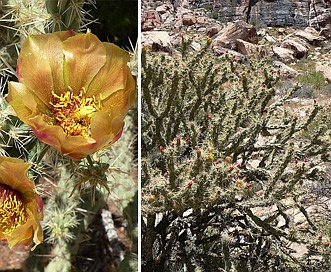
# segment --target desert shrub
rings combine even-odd
[[[312,71],[307,71],[302,74],[298,76],[297,77],[296,79],[299,83],[311,86],[316,89],[322,90],[326,87],[325,78],[322,72]]]
[[[330,133],[325,123],[327,116],[324,108],[312,100],[310,109],[304,118],[292,114],[285,106],[296,91],[300,89],[299,84],[285,91],[281,97],[275,97],[275,86],[279,79],[279,72],[265,60],[252,60],[242,63],[227,55],[216,57],[207,43],[201,51],[194,53],[182,53],[181,57],[152,52],[147,49],[142,52],[142,214],[142,271],[271,271],[314,271],[309,269],[328,268],[330,264],[322,242],[318,237],[322,227],[311,218],[304,200],[309,188],[306,184],[321,182],[325,177],[321,165],[330,159]],[[292,212],[302,213],[305,224],[299,228],[293,221]],[[293,245],[302,246],[308,251],[304,258],[296,257]],[[306,138],[302,131],[308,131]],[[319,255],[315,259],[311,255]]]

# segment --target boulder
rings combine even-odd
[[[237,45],[236,47],[238,52],[244,55],[251,56],[257,56],[264,57],[266,54],[266,52],[259,46],[245,41],[240,39],[237,39]]]
[[[319,36],[319,33],[314,29],[310,28],[306,28],[303,30],[297,30],[299,31],[295,32],[295,36],[296,36],[303,39],[307,41],[312,45],[315,46],[319,46],[321,42],[321,41],[325,40],[325,38],[321,36]]]
[[[219,34],[220,28],[219,26],[212,26],[208,28],[207,27],[206,33],[208,37],[211,37],[217,34],[218,32]]]
[[[294,51],[290,49],[285,48],[276,46],[273,46],[272,49],[273,53],[280,59],[283,61],[287,62],[292,61],[295,59],[294,56]]]
[[[142,46],[146,46],[151,47],[153,51],[162,51],[171,53],[172,51],[172,47],[169,34],[165,31],[150,31],[146,32],[142,32],[142,41],[141,39]]]
[[[173,9],[172,5],[171,5],[167,3],[165,4],[164,4],[160,6],[157,7],[156,10],[158,13],[162,15],[163,14],[167,13],[169,11],[173,10]]]
[[[280,74],[282,78],[293,78],[294,76],[298,75],[298,72],[294,69],[288,66],[282,62],[280,61],[273,61],[273,66],[278,67],[280,70]]]
[[[296,58],[300,58],[305,57],[308,53],[308,47],[306,47],[298,38],[297,40],[291,39],[290,38],[285,40],[284,40],[281,45],[281,47],[293,50],[294,54],[294,55]]]
[[[261,29],[257,32],[258,36],[259,36],[263,38],[264,39],[269,42],[274,43],[277,41],[272,35],[270,35],[266,29]]]
[[[201,49],[201,44],[197,42],[195,42],[193,41],[190,46],[193,50],[198,51]]]
[[[175,34],[170,36],[171,43],[172,47],[176,48],[177,47],[181,45],[182,41],[183,38],[182,33],[175,33]]]
[[[183,14],[182,19],[182,24],[188,26],[194,25],[196,23],[196,19],[194,14],[188,13],[190,14]]]
[[[239,39],[249,42],[253,44],[257,44],[258,42],[258,38],[256,30],[254,26],[242,21],[237,21],[232,23],[232,22],[227,24],[225,28],[221,30],[219,34],[212,43],[212,46],[218,46],[231,49],[236,51],[237,41]]]
[[[205,24],[207,22],[207,18],[204,16],[198,16],[196,20],[196,23],[199,24]]]
[[[174,16],[173,13],[172,13],[168,11],[169,12],[167,12],[163,14],[161,14],[162,28],[164,27],[165,28],[171,29],[175,23],[176,21]]]
[[[320,30],[319,35],[324,37],[329,40],[331,40],[331,25],[330,27],[324,28],[323,28]]]
[[[228,54],[232,56],[237,61],[243,61],[247,59],[248,58],[244,55],[236,51],[226,48],[224,48],[220,46],[213,46],[212,48],[215,54],[218,55]]]
[[[326,80],[330,83],[331,83],[331,64],[330,66],[318,63],[317,63],[315,68],[318,73],[318,71],[322,72]]]
[[[277,29],[277,33],[280,35],[285,36],[283,35],[288,35],[288,33],[286,29],[287,28],[280,27],[278,28]]]
[[[141,30],[144,31],[149,31],[154,29],[161,25],[161,21],[158,12],[155,10],[150,10],[145,12],[144,12],[141,19]]]

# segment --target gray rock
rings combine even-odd
[[[172,6],[169,4],[164,4],[162,5],[157,7],[156,10],[160,15],[161,13],[161,15],[173,10],[173,6]]]
[[[331,40],[331,27],[329,28],[322,28],[319,34],[319,35],[324,37],[329,40]]]
[[[280,61],[273,61],[273,65],[276,67],[279,67],[281,75],[283,78],[286,77],[288,78],[296,76],[299,73],[296,70],[288,66],[282,62]]]
[[[247,59],[246,56],[236,51],[226,48],[224,48],[220,46],[213,46],[212,48],[215,54],[218,55],[228,54],[234,57],[235,60],[239,61],[243,61]]]
[[[252,1],[246,0],[239,0],[235,1],[229,0],[213,1],[213,11],[218,13],[218,17],[226,21],[244,20],[253,24],[258,25],[284,27],[293,26],[291,27],[301,28],[309,26],[316,28],[324,27],[330,23],[331,14],[329,1],[315,0],[317,1],[305,0],[279,0],[275,1],[267,0],[256,0],[252,6]]]
[[[191,45],[190,45],[193,50],[197,51],[201,49],[201,45],[197,42],[192,42]]]

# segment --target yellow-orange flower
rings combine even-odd
[[[30,165],[25,163],[19,159],[0,156],[0,239],[8,242],[10,249],[18,243],[28,245],[33,241],[35,245],[32,249],[43,241],[43,233],[39,222],[43,219],[42,202],[38,195],[34,191],[35,187],[34,182],[26,176]]]
[[[63,31],[50,34],[31,35],[23,43],[18,61],[17,71],[19,82],[9,82],[9,91],[7,99],[20,119],[29,125],[40,140],[52,146],[64,154],[74,159],[79,160],[96,151],[104,148],[115,142],[120,137],[123,128],[125,115],[134,102],[136,94],[136,83],[127,64],[130,60],[130,54],[113,44],[101,42],[97,37],[89,32],[85,34],[78,34],[72,31]]]

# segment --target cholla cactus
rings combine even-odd
[[[51,14],[48,25],[47,25],[49,32],[72,29],[72,30],[77,31],[84,27],[91,21],[90,19],[91,17],[88,12],[83,9],[84,4],[89,4],[94,5],[96,0],[46,0],[46,8],[48,13]]]
[[[62,172],[56,189],[49,200],[48,207],[47,216],[45,219],[45,226],[48,236],[49,241],[53,246],[51,253],[52,257],[51,260],[45,269],[45,271],[70,271],[72,268],[72,263],[75,259],[81,243],[85,237],[84,233],[92,221],[95,216],[105,204],[105,199],[101,191],[97,188],[93,195],[93,199],[91,199],[91,194],[84,194],[77,190],[72,192],[66,189],[69,187],[74,188],[76,182],[82,179],[88,178],[83,176],[77,177],[73,177],[62,168]]]
[[[1,47],[0,54],[0,74],[9,75],[15,75],[15,70],[18,53],[21,43],[25,40],[28,35],[47,33],[51,33],[55,31],[66,30],[82,31],[86,30],[87,26],[92,20],[88,12],[83,9],[83,4],[89,4],[94,5],[95,1],[91,0],[84,1],[80,0],[49,0],[45,2],[44,0],[1,0],[1,12],[0,25],[2,25],[0,43]]]
[[[207,44],[202,50],[193,54],[182,54],[182,58],[159,54],[144,50],[142,56],[142,90],[143,94],[142,111],[142,155],[143,267],[144,271],[179,271],[187,268],[193,271],[213,271],[215,267],[229,271],[256,271],[262,267],[268,268],[280,265],[287,271],[297,271],[302,267],[309,269],[311,265],[308,259],[296,259],[291,255],[290,244],[297,243],[315,249],[322,258],[323,252],[318,244],[316,232],[319,228],[302,203],[307,183],[325,179],[322,164],[330,158],[330,126],[325,122],[328,115],[326,108],[311,100],[311,106],[304,117],[291,113],[290,101],[300,85],[288,90],[281,96],[275,96],[280,73],[266,61],[249,60],[243,63],[228,55],[216,58]],[[310,233],[300,233],[288,213],[294,209],[305,216]]]

